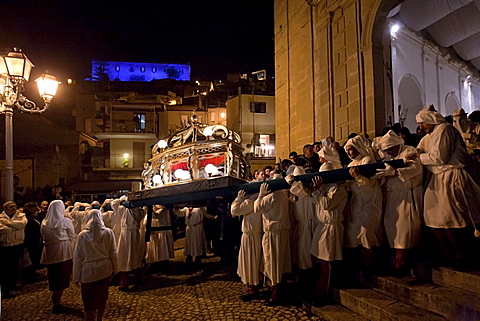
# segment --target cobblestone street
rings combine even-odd
[[[306,312],[295,306],[265,307],[262,300],[246,303],[239,299],[246,289],[236,276],[234,264],[222,264],[217,257],[207,257],[198,268],[187,269],[183,262],[183,239],[175,242],[176,258],[171,263],[172,273],[168,275],[151,274],[146,276],[144,284],[138,290],[127,293],[118,291],[117,286],[111,286],[109,292],[109,298],[104,316],[104,320],[318,320],[318,318],[307,316]],[[64,313],[56,315],[51,314],[52,307],[47,281],[43,281],[19,287],[16,298],[2,300],[2,320],[84,320],[83,311],[79,286],[72,284],[65,292],[61,303],[65,306]]]

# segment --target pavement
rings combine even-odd
[[[309,315],[298,306],[292,305],[269,307],[263,305],[263,300],[244,302],[238,298],[245,293],[245,287],[240,281],[236,273],[236,264],[222,262],[218,256],[208,256],[203,259],[202,263],[190,268],[185,266],[183,254],[183,239],[175,241],[175,259],[170,262],[171,270],[169,274],[146,274],[143,285],[131,292],[120,292],[115,285],[109,288],[109,297],[103,320],[257,320],[320,320],[315,316]],[[80,289],[78,285],[72,283],[69,288],[65,290],[62,300],[63,309],[61,314],[52,314],[52,305],[45,275],[41,281],[31,284],[21,285],[17,291],[16,297],[1,300],[1,320],[84,320],[83,307],[80,295]],[[46,274],[45,268],[41,273]]]

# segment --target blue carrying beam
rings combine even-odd
[[[258,182],[246,183],[242,180],[236,179],[229,177],[222,177],[210,179],[203,181],[192,182],[174,186],[166,186],[145,191],[134,192],[129,195],[129,201],[122,202],[122,205],[129,208],[143,206],[150,206],[158,204],[165,205],[185,203],[200,203],[208,199],[212,199],[216,197],[235,197],[239,190],[245,190],[247,194],[258,193],[261,183],[267,183],[270,191],[285,189],[292,187],[283,179],[278,179]],[[349,173],[350,168],[343,168],[335,170],[311,173],[303,175],[295,176],[294,181],[300,181],[306,186],[311,186],[313,177],[318,176],[322,177],[322,183],[330,183],[354,179]],[[375,175],[377,169],[385,169],[385,162],[396,168],[406,167],[406,165],[403,160],[395,160],[357,166],[362,176],[371,177]]]

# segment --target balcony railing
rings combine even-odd
[[[85,131],[88,133],[98,134],[99,133],[152,133],[157,134],[158,123],[154,121],[136,122],[132,120],[128,121],[122,119],[112,120],[110,124],[110,119],[98,118],[89,118],[85,120]]]
[[[130,155],[126,156],[125,154],[112,154],[109,156],[92,156],[92,166],[97,170],[104,170],[115,169],[130,170],[128,169],[137,170],[143,170],[143,164],[151,158],[151,154],[140,154]]]

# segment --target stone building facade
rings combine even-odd
[[[275,51],[276,85],[276,125],[277,157],[285,158],[291,150],[301,151],[303,145],[330,136],[343,143],[351,132],[368,134],[373,137],[385,126],[392,110],[392,93],[389,89],[388,70],[385,66],[390,62],[389,37],[386,18],[389,11],[402,1],[388,0],[275,0]]]

